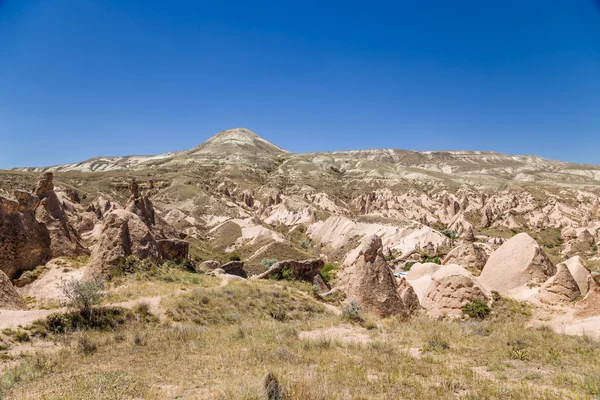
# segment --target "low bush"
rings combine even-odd
[[[342,317],[345,321],[352,322],[361,323],[365,320],[362,315],[362,307],[360,303],[356,300],[352,300],[342,308]]]
[[[328,263],[321,269],[319,273],[325,282],[330,283],[333,279],[335,277],[336,273],[339,269],[338,265]]]
[[[268,269],[269,268],[276,263],[277,263],[277,260],[275,259],[263,259],[261,262],[262,265]]]
[[[80,311],[73,311],[65,313],[55,313],[48,316],[44,319],[36,321],[32,324],[31,331],[34,335],[45,337],[48,334],[58,334],[82,330],[94,329],[97,330],[112,330],[124,324],[129,320],[133,319],[133,314],[131,311],[116,307],[100,307],[95,309],[93,313],[88,316],[84,316]]]
[[[487,302],[481,299],[476,299],[465,304],[462,308],[462,312],[467,315],[471,318],[482,319],[486,318],[490,313],[490,308],[487,303]]]

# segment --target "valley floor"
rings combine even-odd
[[[435,320],[422,316],[403,321],[394,319],[378,320],[363,314],[352,322],[343,316],[335,306],[326,306],[314,299],[309,285],[282,281],[230,281],[204,275],[180,272],[168,281],[160,277],[125,277],[111,286],[105,302],[131,308],[131,317],[113,329],[41,334],[35,327],[3,329],[0,399],[265,399],[263,380],[269,372],[280,382],[285,399],[433,399],[450,398],[483,399],[574,399],[597,398],[600,388],[600,342],[587,336],[570,336],[557,334],[547,327],[527,327],[532,311],[526,304],[510,300],[496,301],[491,315],[483,320]]]

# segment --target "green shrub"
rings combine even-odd
[[[132,319],[133,315],[131,311],[116,307],[100,307],[95,309],[93,313],[88,316],[84,316],[78,311],[73,311],[65,313],[55,313],[48,316],[44,319],[36,321],[32,325],[31,330],[34,335],[45,336],[48,334],[58,334],[75,331],[92,329],[99,330],[112,330]]]
[[[450,345],[447,340],[443,338],[439,332],[435,332],[428,337],[425,344],[422,348],[422,352],[434,352],[438,353],[446,351],[450,349]]]
[[[423,263],[434,263],[440,265],[441,265],[441,261],[439,257],[435,256],[434,257],[430,257],[426,255],[423,255],[420,262]]]
[[[281,279],[290,281],[293,280],[293,276],[292,271],[288,266],[284,266],[281,270],[280,277],[281,275]]]
[[[490,312],[490,308],[487,303],[487,302],[481,299],[476,299],[469,302],[462,307],[462,312],[472,318],[483,319],[487,317]]]
[[[334,278],[335,274],[339,269],[338,265],[328,263],[320,270],[320,274],[324,281],[328,283]]]
[[[352,300],[342,308],[342,317],[345,321],[361,323],[365,320],[362,315],[362,307],[360,303],[356,300]]]
[[[103,294],[104,284],[102,280],[80,281],[75,279],[67,280],[63,280],[58,284],[58,288],[62,291],[64,297],[63,304],[66,307],[77,311],[83,317],[88,319],[91,315],[94,307],[99,304]]]
[[[231,253],[229,257],[229,261],[241,261],[241,259],[240,255],[236,253]]]
[[[264,267],[269,268],[273,265],[278,262],[276,259],[263,259],[261,262],[261,263]]]

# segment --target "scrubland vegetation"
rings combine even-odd
[[[205,286],[163,297],[160,304],[164,315],[153,315],[148,304],[142,302],[128,310],[94,305],[88,319],[82,306],[75,305],[69,313],[52,315],[28,328],[3,333],[2,355],[6,360],[0,376],[0,399],[135,399],[195,398],[200,399],[267,399],[265,376],[271,392],[292,399],[391,399],[410,398],[429,399],[452,398],[481,399],[573,399],[596,398],[600,390],[600,343],[587,337],[561,336],[545,328],[526,328],[531,308],[513,300],[499,299],[487,314],[475,303],[470,310],[476,317],[459,320],[433,320],[425,316],[404,320],[375,320],[357,307],[338,316],[313,298],[308,284],[281,281],[231,282],[221,287]],[[26,334],[30,351],[18,356],[10,350],[25,345],[18,340]],[[365,328],[360,323],[366,320],[374,321]],[[147,282],[159,285],[160,279],[151,279]]]

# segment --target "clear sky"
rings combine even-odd
[[[0,168],[74,162],[100,155],[152,154],[191,148],[221,130],[242,126],[293,152],[375,148],[492,150],[517,154],[535,154],[559,160],[600,164],[600,6],[596,0],[415,1],[211,0],[0,0]]]

